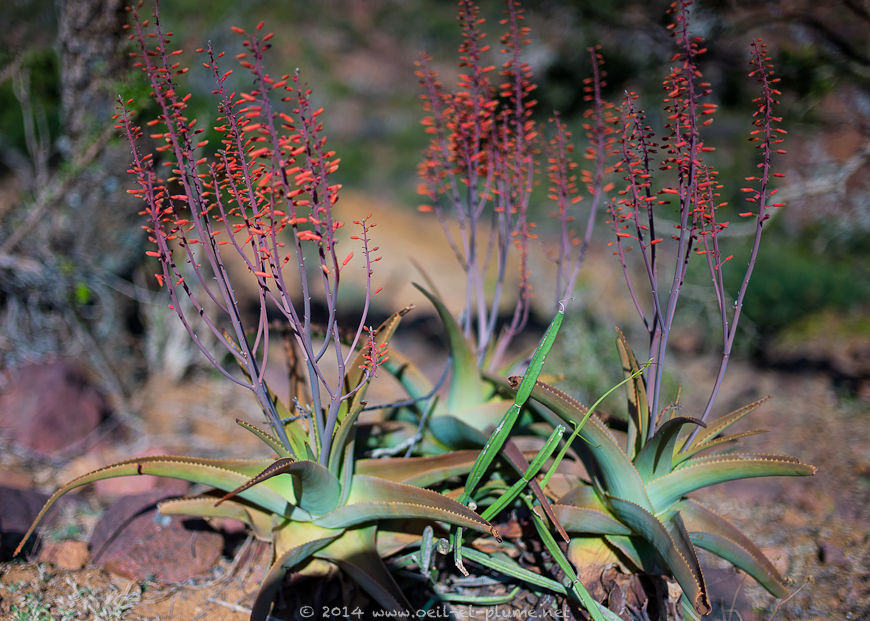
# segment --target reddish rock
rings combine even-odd
[[[109,409],[104,397],[79,367],[67,360],[26,366],[11,372],[7,380],[9,389],[0,396],[0,432],[18,444],[42,455],[56,457],[83,449],[87,439],[108,415]]]
[[[39,561],[51,563],[62,569],[69,570],[77,570],[83,568],[87,563],[89,558],[88,543],[81,541],[65,540],[57,542],[48,541],[44,542],[40,549],[37,557]]]
[[[162,490],[123,497],[108,508],[94,530],[90,543],[93,561],[108,571],[137,581],[153,579],[163,583],[177,583],[205,574],[219,560],[223,546],[223,537],[212,530],[201,520],[175,516],[162,516],[156,512],[156,502],[175,495]]]

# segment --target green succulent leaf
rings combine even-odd
[[[345,528],[380,519],[425,519],[443,521],[453,525],[470,528],[483,533],[490,534],[500,540],[499,532],[488,522],[462,504],[447,497],[425,489],[364,475],[356,474],[353,478],[351,490],[347,503],[324,515],[315,518],[314,523],[327,528]]]
[[[412,610],[401,590],[384,564],[378,552],[376,544],[376,527],[369,527],[347,530],[340,538],[316,552],[315,556],[335,563],[377,601],[386,611],[403,612]]]
[[[605,537],[594,536],[573,536],[565,554],[577,570],[587,574],[595,572],[600,572],[602,568],[621,562],[614,550]]]
[[[697,457],[687,461],[673,472],[652,481],[647,486],[649,497],[658,510],[664,510],[685,495],[702,488],[731,480],[771,476],[805,476],[814,474],[816,470],[814,466],[801,463],[795,458],[777,455],[759,454],[718,454],[706,457]]]
[[[168,515],[183,515],[210,518],[229,518],[238,520],[250,527],[254,535],[259,541],[272,542],[273,514],[262,510],[240,499],[233,499],[216,506],[216,502],[220,497],[219,493],[165,500],[159,503],[158,508],[161,514]]]
[[[331,511],[338,505],[341,494],[341,487],[337,478],[326,468],[316,462],[305,460],[295,460],[291,458],[281,458],[273,462],[259,473],[228,493],[217,502],[219,504],[279,475],[284,474],[292,475],[298,478],[299,484],[294,488],[296,492],[296,504],[313,515],[319,515]]]
[[[648,574],[662,574],[668,571],[663,565],[659,555],[648,541],[637,535],[628,536],[620,535],[608,535],[604,537],[608,544],[620,552],[624,559],[632,564],[631,571],[644,572]]]
[[[603,535],[631,535],[632,531],[622,523],[613,517],[608,511],[563,504],[553,504],[552,508],[560,522],[566,530],[572,533],[579,533]]]
[[[579,438],[583,441],[574,443],[574,449],[581,458],[590,474],[601,479],[603,487],[616,496],[630,499],[651,511],[653,506],[648,497],[642,477],[606,426],[593,414],[579,431]],[[559,418],[550,422],[555,425],[563,421],[579,424],[585,418],[586,410],[580,403],[560,390],[538,381],[531,393],[531,398],[545,406]]]
[[[479,429],[473,426],[451,414],[440,414],[432,417],[428,423],[428,429],[437,441],[453,449],[467,449],[484,446],[489,437]],[[478,416],[479,412],[468,412],[471,420],[477,419],[481,423],[489,422],[491,426],[493,420],[497,421],[504,413],[509,404],[504,404],[500,402],[481,404],[480,408],[484,411],[485,416]],[[494,420],[489,416],[493,411],[497,412]]]
[[[295,522],[286,524],[275,532],[276,559],[269,569],[266,575],[252,607],[251,621],[266,621],[274,599],[282,583],[287,571],[308,560],[316,552],[337,539],[345,532],[341,529],[328,529],[304,522]]]
[[[169,456],[150,456],[126,460],[109,465],[73,479],[55,492],[46,502],[14,553],[18,553],[48,510],[64,495],[74,489],[97,481],[121,476],[152,475],[179,479],[211,486],[226,491],[234,489],[271,463],[271,459],[237,460],[209,459]],[[307,515],[292,504],[293,492],[292,482],[268,481],[263,485],[256,486],[239,493],[243,498],[263,509],[282,516],[303,518]]]
[[[343,466],[348,465],[352,470],[353,466],[353,460],[348,464],[345,459],[347,452],[348,445],[354,443],[357,426],[357,422],[366,402],[354,400],[354,404],[349,414],[344,416],[340,421],[334,433],[334,441],[329,459],[328,468],[336,477],[340,477]],[[351,470],[342,480],[353,475]]]
[[[728,561],[751,576],[773,595],[779,598],[785,597],[788,593],[788,589],[778,571],[760,549],[734,525],[710,509],[691,499],[683,499],[673,507],[680,512],[692,541],[697,546],[705,549]]]
[[[415,532],[405,532],[409,525],[407,521],[399,519],[397,528],[400,528],[404,530],[391,530],[391,523],[387,521],[379,522],[377,530],[376,544],[378,553],[382,559],[390,557],[415,544],[420,545],[421,541],[421,532],[425,532],[423,528],[416,532],[413,527],[408,530]]]
[[[464,336],[460,327],[449,311],[439,299],[418,284],[413,284],[433,304],[446,331],[450,354],[451,370],[450,384],[445,404],[447,412],[454,412],[478,404],[486,402],[492,392],[491,388],[482,378],[474,351]]]
[[[504,554],[487,554],[475,549],[463,546],[462,551],[462,556],[473,562],[498,572],[502,574],[541,588],[545,588],[555,593],[567,595],[569,590],[561,583],[524,568],[508,556]],[[599,603],[595,602],[597,611],[607,621],[621,621],[620,617]]]
[[[764,397],[755,401],[745,405],[708,423],[707,427],[699,431],[690,444],[681,446],[680,453],[683,459],[685,459],[704,449],[703,445],[710,442],[728,428],[758,408],[764,403],[769,400],[769,397]]]
[[[358,460],[356,468],[357,473],[391,481],[422,487],[426,487],[459,475],[467,474],[474,462],[479,451],[475,450],[464,450],[445,453],[440,455],[423,457],[371,459]]]
[[[557,581],[546,577],[522,567],[507,555],[502,553],[488,554],[473,548],[462,546],[462,557],[483,566],[492,569],[504,575],[518,579],[534,586],[545,588],[559,594],[567,594],[567,590],[564,585]]]
[[[429,379],[422,371],[422,370],[403,354],[396,350],[392,350],[387,360],[383,362],[382,367],[396,379],[411,399],[421,399],[430,394],[433,387]]]
[[[343,454],[344,458],[340,474],[340,485],[341,491],[338,506],[345,504],[349,495],[356,464],[356,445],[357,425],[354,425],[352,430],[345,442]]]
[[[269,446],[279,457],[294,457],[273,434],[241,419],[237,418],[234,420],[238,425],[255,435],[259,439]],[[291,448],[293,445],[293,441],[292,436],[288,433],[288,438],[291,442]]]
[[[584,508],[589,508],[603,511],[607,510],[605,506],[599,497],[594,487],[582,480],[578,480],[576,485],[567,493],[557,500],[557,504],[569,505]]]
[[[627,395],[629,419],[629,429],[627,445],[627,453],[632,459],[641,451],[648,437],[650,422],[650,409],[643,375],[637,375],[640,366],[624,334],[617,327],[617,346],[624,373],[626,378],[634,376],[627,386]]]
[[[692,443],[692,449],[682,454],[677,450],[674,451],[673,462],[674,468],[687,460],[704,451],[727,444],[736,442],[741,439],[765,433],[769,430],[751,430],[734,434],[720,435],[700,445]]]
[[[705,426],[703,422],[699,419],[688,417],[676,417],[665,422],[657,429],[654,435],[640,450],[634,460],[634,464],[644,481],[649,481],[669,473],[673,468],[673,457],[678,436],[685,425],[694,425]]]
[[[266,386],[279,416],[284,422],[283,426],[294,454],[288,456],[303,459],[314,459],[315,457],[310,445],[310,438],[303,424],[303,419],[298,413],[298,409],[294,412],[289,409],[280,401],[275,393]],[[287,456],[279,453],[279,456]]]
[[[533,355],[528,368],[519,383],[513,403],[509,407],[487,440],[467,479],[461,501],[466,504],[487,470],[507,441],[518,418],[521,409],[530,396],[557,335],[564,317],[564,311],[561,307],[548,327]],[[524,468],[518,471],[523,473]]]
[[[693,603],[697,611],[702,614],[708,614],[711,609],[702,572],[690,539],[679,515],[675,513],[670,516],[667,525],[641,506],[628,500],[608,495],[607,502],[614,515],[622,522],[652,545],[670,572]]]

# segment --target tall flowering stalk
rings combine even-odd
[[[571,295],[591,241],[592,234],[601,204],[614,185],[606,180],[614,168],[607,163],[615,144],[617,120],[613,105],[603,98],[602,90],[606,84],[603,66],[604,61],[598,47],[588,49],[591,58],[592,76],[584,79],[584,100],[591,105],[584,114],[585,120],[583,126],[589,143],[584,156],[590,165],[580,170],[581,181],[591,199],[582,238],[571,224],[575,221],[572,206],[584,199],[579,189],[576,170],[580,166],[573,158],[572,136],[558,114],[551,119],[553,134],[547,147],[547,171],[550,182],[548,197],[556,203],[557,210],[554,216],[558,219],[561,231],[558,255],[554,259],[557,266],[556,283],[557,301]]]
[[[732,308],[724,287],[723,266],[733,257],[721,255],[720,236],[729,223],[721,218],[720,209],[727,204],[721,202],[716,170],[703,157],[714,149],[703,142],[702,128],[712,122],[716,104],[704,101],[710,91],[708,83],[702,81],[696,60],[704,51],[701,39],[689,35],[688,24],[690,0],[681,0],[670,7],[675,20],[670,26],[677,41],[673,67],[664,82],[667,132],[658,144],[642,109],[637,106],[637,94],[627,93],[622,103],[617,171],[623,174],[626,186],[608,208],[611,224],[615,233],[615,254],[619,257],[631,297],[649,336],[649,357],[653,362],[647,377],[650,411],[654,422],[662,410],[662,377],[668,344],[681,291],[692,254],[704,256],[712,281],[722,322],[723,354],[715,383],[701,418],[705,420],[710,414],[727,367],[743,300],[753,269],[761,239],[762,228],[771,207],[780,205],[769,201],[775,190],[769,190],[771,156],[785,151],[773,148],[781,139],[772,110],[778,91],[772,86],[776,82],[762,43],[753,43],[751,75],[762,83],[762,95],[756,99],[755,126],[751,138],[762,152],[759,175],[746,178],[758,184],[756,188],[742,188],[757,209],[739,215],[756,218],[756,232],[743,280]],[[663,241],[662,232],[656,228],[656,212],[675,203],[678,209],[679,219],[671,236],[675,244],[670,284],[662,287],[663,276],[658,244]],[[629,272],[626,254],[634,245],[638,248],[649,289],[649,302],[644,304]],[[655,153],[664,151],[659,167],[670,172],[676,177],[670,185],[654,188]],[[647,431],[649,438],[655,433],[657,425],[652,423]]]
[[[418,192],[430,201],[419,209],[436,214],[452,249],[466,275],[465,306],[460,323],[466,338],[473,341],[480,364],[496,368],[513,337],[522,331],[529,317],[532,289],[529,275],[528,244],[536,235],[528,213],[536,171],[536,158],[540,150],[537,127],[532,115],[536,102],[531,96],[536,87],[528,64],[522,60],[523,48],[529,43],[527,27],[523,25],[523,10],[516,0],[507,0],[500,51],[505,59],[499,69],[484,62],[488,51],[477,4],[469,0],[458,1],[462,41],[459,49],[461,74],[455,91],[445,89],[426,54],[417,63],[424,110],[428,115],[421,121],[432,138],[419,169],[421,181]],[[607,144],[610,140],[608,108],[601,96],[601,56],[591,49],[594,75],[587,84],[587,99],[593,106],[585,129],[592,138],[592,156],[596,161],[595,169],[583,177],[593,201],[582,241],[572,234],[570,206],[579,200],[568,132],[558,116],[553,119],[554,137],[547,148],[551,198],[556,202],[563,238],[558,257],[557,300],[569,296],[590,240],[597,209],[605,190]],[[516,255],[519,271],[515,308],[502,326],[498,322],[510,255]],[[495,286],[488,290],[486,274],[495,273]],[[449,226],[455,221],[458,232]]]
[[[706,421],[713,406],[726,371],[746,293],[755,264],[762,237],[763,225],[770,216],[771,209],[783,207],[784,203],[771,200],[778,190],[769,188],[771,179],[784,176],[771,170],[773,155],[786,154],[780,146],[787,131],[777,126],[782,119],[774,114],[774,105],[779,103],[777,97],[781,94],[776,85],[780,79],[775,77],[772,64],[764,42],[756,39],[752,44],[751,63],[753,70],[748,74],[757,80],[761,87],[761,95],[753,100],[757,107],[753,114],[753,129],[749,138],[760,152],[757,164],[758,174],[749,176],[744,179],[752,185],[741,189],[751,210],[739,213],[740,218],[755,219],[755,231],[747,266],[732,307],[727,302],[721,265],[732,257],[722,258],[716,234],[728,225],[717,224],[712,215],[710,225],[712,230],[703,239],[703,249],[698,253],[706,255],[709,269],[712,277],[722,324],[723,352],[715,382],[701,418]]]
[[[520,60],[521,47],[527,43],[522,10],[515,1],[508,2],[507,32],[502,39],[506,59],[499,73],[503,82],[497,85],[492,77],[495,66],[484,66],[483,56],[488,52],[478,7],[469,0],[460,0],[458,19],[461,27],[460,64],[462,70],[456,92],[447,91],[429,64],[431,59],[424,54],[417,63],[424,110],[429,114],[422,122],[432,137],[419,171],[422,182],[418,191],[431,202],[420,209],[435,212],[456,257],[466,274],[466,307],[460,323],[467,339],[473,339],[481,361],[495,333],[508,259],[513,245],[517,247],[520,260],[519,294],[511,320],[501,336],[498,350],[503,351],[510,339],[521,330],[528,318],[530,295],[527,266],[528,240],[532,233],[527,211],[534,167],[532,146],[536,128],[530,114],[534,103],[526,98],[533,89],[528,65]],[[497,272],[496,289],[491,295],[485,288],[485,274],[493,263]],[[487,220],[490,227],[489,239],[481,239],[482,226]],[[458,235],[453,233],[448,224],[452,217],[459,225]]]
[[[127,103],[122,102],[118,125],[132,146],[132,171],[140,187],[132,192],[146,202],[147,229],[156,248],[147,253],[159,259],[163,271],[154,276],[168,291],[174,308],[193,341],[216,368],[229,379],[252,390],[283,447],[292,455],[296,455],[263,378],[271,345],[269,311],[278,313],[286,323],[300,353],[311,392],[311,403],[297,405],[297,414],[307,419],[308,444],[321,465],[328,461],[335,428],[344,404],[369,381],[386,352],[375,345],[365,324],[372,291],[372,264],[379,260],[370,238],[371,216],[357,221],[364,265],[365,303],[348,347],[342,345],[337,317],[340,278],[353,256],[338,256],[336,232],[344,224],[334,216],[340,186],[329,181],[340,161],[327,149],[322,124],[299,74],[273,77],[264,69],[263,58],[273,35],[263,33],[261,22],[252,33],[233,27],[244,38],[245,51],[236,57],[253,78],[252,90],[234,93],[227,82],[233,71],[220,68],[221,53],[201,49],[204,67],[212,76],[219,109],[216,129],[222,141],[214,157],[203,156],[207,141],[199,139],[204,130],[185,115],[190,94],[183,94],[175,80],[188,70],[174,60],[181,51],[169,49],[171,34],[162,30],[156,14],[152,30],[133,7],[132,39],[137,45],[137,65],[147,77],[160,112],[157,118],[147,123],[152,138],[161,141],[168,175],[160,176],[152,153],[143,154],[139,146],[143,133]],[[258,308],[253,323],[242,312],[224,260],[224,252],[235,253],[257,282]],[[218,355],[210,350],[195,331],[180,299],[187,296],[195,313],[226,352]],[[344,384],[351,358],[367,338],[368,360],[354,386]],[[319,290],[327,310],[325,325],[315,326],[311,300]],[[236,377],[221,361],[227,353],[239,363],[246,378]],[[272,100],[280,94],[280,107]],[[189,270],[193,284],[185,279]]]

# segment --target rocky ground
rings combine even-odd
[[[60,483],[109,462],[136,455],[173,454],[240,457],[260,449],[257,442],[240,433],[231,419],[252,412],[249,396],[215,377],[199,375],[181,382],[155,379],[140,393],[141,418],[115,423],[95,390],[81,388],[73,366],[59,363],[11,378],[0,401],[4,437],[0,468],[0,526],[3,561],[0,565],[0,617],[11,619],[246,619],[269,553],[262,545],[248,540],[233,523],[207,524],[193,520],[156,518],[152,507],[159,498],[186,492],[186,486],[149,477],[107,480],[68,495],[41,530],[40,543],[29,551],[28,560],[9,558],[10,551],[45,498]],[[864,619],[870,617],[870,430],[866,401],[838,394],[827,375],[778,372],[734,363],[720,404],[723,412],[767,393],[776,397],[751,416],[744,428],[763,428],[771,432],[749,440],[756,450],[794,455],[820,468],[812,479],[783,478],[730,483],[708,491],[700,497],[726,514],[760,544],[790,581],[793,593],[784,601],[775,601],[749,579],[707,557],[707,578],[718,605],[711,618],[724,621],[775,619]],[[361,601],[345,584],[301,590],[278,619],[298,619],[302,606],[341,601]],[[711,368],[708,359],[687,357],[678,361],[687,385],[705,381]],[[69,427],[70,404],[76,404],[91,423],[80,428]],[[473,618],[475,609],[455,608],[456,618]]]

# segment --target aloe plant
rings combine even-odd
[[[628,384],[629,427],[625,442],[621,443],[598,417],[593,414],[579,431],[580,440],[572,446],[588,472],[588,479],[575,479],[576,486],[552,505],[561,524],[573,535],[568,554],[577,565],[584,565],[588,550],[600,551],[599,539],[604,538],[614,562],[619,554],[632,561],[636,570],[673,575],[693,609],[704,615],[711,611],[705,580],[695,551],[696,546],[716,554],[748,573],[773,595],[783,597],[788,593],[784,580],[762,551],[722,516],[688,497],[692,492],[723,482],[754,477],[812,475],[816,468],[791,457],[730,450],[734,442],[758,432],[724,433],[761,404],[761,399],[706,424],[699,419],[675,415],[673,408],[659,423],[651,438],[644,431],[656,423],[651,419],[645,382],[637,373],[640,368],[624,336],[620,333],[617,343],[627,377],[635,376]],[[580,403],[554,387],[538,381],[530,396],[550,410],[552,423],[578,422],[586,418],[587,410]],[[700,426],[701,431],[693,437],[691,431]]]
[[[313,560],[327,561],[338,566],[357,582],[386,610],[410,611],[408,603],[381,560],[378,546],[377,523],[383,520],[427,520],[468,528],[500,539],[495,527],[464,505],[444,495],[422,488],[469,471],[477,453],[459,452],[436,457],[366,460],[354,459],[355,423],[364,402],[358,399],[334,433],[332,445],[336,456],[325,467],[310,459],[291,458],[274,433],[243,421],[236,422],[255,435],[279,457],[242,460],[167,456],[133,458],[109,465],[69,481],[50,497],[18,547],[18,553],[48,510],[61,496],[78,487],[103,479],[122,476],[153,475],[181,479],[209,487],[204,494],[165,501],[158,506],[161,513],[198,516],[207,518],[226,517],[243,521],[258,539],[272,543],[273,560],[253,607],[251,620],[265,619],[284,574],[291,569],[302,573],[318,570]],[[283,424],[286,435],[304,443],[302,419],[289,417]],[[375,338],[387,339],[397,324],[398,313],[381,327]],[[395,521],[390,531],[379,543],[395,541]],[[286,405],[274,398],[278,412],[286,411]],[[361,363],[365,354],[361,351],[356,362]]]
[[[745,178],[749,187],[741,188],[750,207],[737,215],[753,221],[755,235],[734,304],[726,296],[723,273],[733,256],[725,254],[722,233],[727,227],[716,171],[705,158],[708,151],[701,130],[711,122],[716,105],[705,101],[710,85],[702,81],[696,60],[704,52],[701,40],[689,33],[689,0],[672,2],[672,34],[678,46],[669,75],[664,79],[666,134],[658,143],[634,93],[627,93],[621,109],[616,168],[627,183],[619,198],[608,204],[616,251],[625,275],[628,291],[648,336],[649,370],[639,375],[640,366],[626,338],[620,333],[617,342],[625,376],[635,376],[628,389],[628,432],[623,445],[602,421],[593,415],[581,429],[573,447],[588,476],[575,479],[575,487],[552,505],[557,518],[573,536],[568,555],[580,566],[608,549],[612,560],[627,558],[637,571],[673,576],[683,589],[685,608],[703,615],[712,608],[695,548],[702,547],[743,569],[777,598],[788,594],[783,579],[758,547],[724,518],[690,498],[693,491],[722,482],[753,477],[811,475],[816,469],[791,457],[733,450],[732,445],[755,431],[726,435],[728,429],[760,405],[760,400],[709,422],[726,371],[743,303],[766,221],[779,203],[774,202],[772,159],[785,152],[778,147],[784,133],[774,110],[778,93],[772,65],[762,42],[752,43],[751,74],[761,85],[750,138],[760,150],[756,175]],[[692,256],[702,256],[710,275],[722,325],[722,358],[705,407],[696,417],[678,415],[675,406],[663,404],[662,383],[669,338],[673,331],[681,290]],[[532,391],[530,398],[547,407],[552,425],[582,420],[587,410],[570,396],[540,381]],[[657,213],[671,208],[677,219],[671,244],[661,236]],[[636,247],[648,286],[635,286],[627,252]],[[663,269],[663,258],[672,260],[672,270]],[[658,169],[672,172],[662,182]],[[654,161],[656,151],[664,152],[660,162]]]
[[[213,158],[201,157],[205,142],[197,142],[196,121],[185,117],[187,99],[176,80],[183,72],[155,13],[152,32],[133,6],[132,39],[139,45],[138,64],[149,80],[160,113],[148,126],[160,125],[164,130],[154,134],[170,157],[168,179],[157,175],[154,154],[139,151],[143,129],[135,123],[128,102],[122,101],[118,127],[131,144],[134,174],[149,218],[149,230],[161,268],[155,279],[168,290],[175,311],[206,358],[228,379],[250,389],[269,425],[266,429],[241,419],[236,422],[263,442],[266,457],[244,460],[165,456],[136,458],[109,465],[70,481],[51,496],[24,537],[23,546],[49,508],[64,494],[85,484],[112,477],[148,474],[186,480],[206,487],[204,494],[161,503],[162,513],[235,518],[248,525],[256,537],[272,543],[273,561],[252,609],[252,621],[264,620],[286,571],[317,572],[326,562],[337,566],[355,580],[385,609],[399,613],[411,609],[382,561],[378,546],[392,550],[408,540],[395,530],[421,520],[459,526],[499,537],[493,526],[463,504],[423,487],[468,470],[476,457],[463,452],[434,459],[412,459],[367,464],[355,451],[358,421],[370,381],[387,357],[388,342],[407,309],[394,314],[376,330],[366,325],[376,247],[372,245],[370,215],[354,223],[359,227],[365,302],[359,322],[346,339],[337,319],[340,277],[352,266],[352,252],[343,261],[337,255],[335,231],[342,226],[334,209],[339,187],[328,180],[339,164],[325,147],[321,124],[298,74],[275,80],[262,67],[271,34],[233,29],[245,37],[241,64],[254,76],[254,90],[238,94],[230,92],[216,52],[204,50],[219,102],[221,147]],[[291,370],[292,403],[281,402],[263,377],[274,329],[267,312],[284,317],[285,350]],[[225,252],[236,253],[256,284],[260,307],[252,328],[240,308],[236,286],[225,264]],[[324,325],[315,324],[311,300],[315,284],[320,286],[327,311]],[[195,319],[225,351],[216,355],[199,335]],[[290,106],[289,114],[276,107],[269,93],[279,89]],[[299,304],[291,294],[292,276],[304,296]],[[195,312],[189,317],[179,299],[186,296]],[[225,366],[224,358],[234,359],[242,373]],[[391,525],[379,538],[378,524],[388,519]]]

